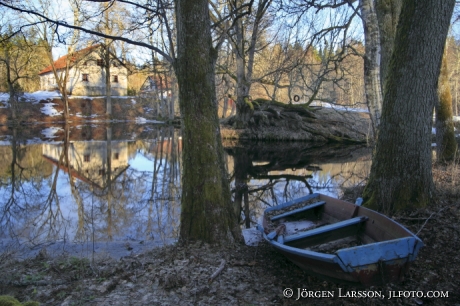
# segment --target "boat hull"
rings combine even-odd
[[[411,263],[416,257],[419,250],[423,245],[422,241],[403,226],[385,216],[366,208],[347,202],[332,198],[319,194],[314,194],[299,200],[309,200],[315,197],[325,202],[322,212],[316,215],[332,217],[341,217],[342,221],[326,226],[292,235],[272,235],[268,232],[268,225],[270,221],[267,215],[267,211],[273,211],[279,209],[284,209],[288,206],[298,204],[299,199],[274,207],[267,209],[264,218],[263,235],[266,240],[282,254],[296,265],[313,275],[335,280],[360,284],[367,286],[380,285],[390,282],[398,282],[404,279]],[[361,245],[341,248],[331,253],[324,253],[310,250],[310,245],[318,241],[317,237],[333,240],[342,238],[341,233],[348,235],[356,235],[366,242]],[[357,222],[351,221],[358,218]]]

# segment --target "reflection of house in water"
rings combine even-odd
[[[128,160],[128,141],[110,141],[110,148],[107,141],[77,141],[69,143],[69,160],[70,168],[65,163],[64,157],[60,166],[59,161],[64,149],[64,144],[44,144],[42,153],[44,158],[80,180],[99,188],[105,188],[107,184],[109,172],[110,174],[110,180],[113,181],[129,167]],[[111,158],[108,160],[108,154],[111,150]],[[109,161],[110,163],[110,172],[109,169]]]
[[[163,140],[156,141],[150,145],[149,150],[148,148],[149,153],[160,153],[164,154],[168,156],[172,154],[178,154],[180,155],[182,151],[182,137],[177,137],[176,135],[175,139],[171,138],[161,139]]]

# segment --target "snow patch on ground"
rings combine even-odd
[[[135,105],[136,104],[136,100],[135,99],[131,99],[132,104]]]
[[[38,92],[29,93],[25,93],[21,96],[20,97],[20,101],[23,102],[28,102],[37,103],[42,100],[50,100],[54,98],[61,98],[61,96],[59,92],[53,91],[55,92],[43,91],[36,91]],[[0,93],[0,101],[8,101],[10,97],[9,93]]]
[[[370,111],[366,108],[353,108],[349,106],[345,106],[334,104],[329,103],[325,102],[314,102],[310,105],[313,106],[318,106],[326,108],[331,108],[337,110],[347,111],[352,112],[360,112],[367,113]]]
[[[21,101],[30,102],[38,102],[41,100],[50,100],[54,98],[62,98],[60,92],[56,91],[38,91],[31,93],[25,93],[20,97]],[[69,96],[69,99],[88,99],[92,100],[93,99],[100,98],[105,99],[105,96]],[[9,101],[9,93],[0,93],[0,101]],[[112,98],[119,98],[126,99],[131,98],[134,105],[135,102],[134,96],[112,96]]]
[[[27,101],[37,102],[41,100],[44,100],[56,98],[61,98],[61,94],[59,92],[55,91],[56,92],[42,91],[36,91],[38,92],[30,93],[24,93],[24,96],[23,96],[26,100]]]

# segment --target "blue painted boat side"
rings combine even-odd
[[[338,264],[344,272],[352,273],[361,267],[378,263],[380,261],[384,261],[388,263],[398,259],[407,259],[409,262],[414,260],[420,247],[418,245],[421,240],[410,237],[355,247],[338,250],[335,254],[328,254],[311,251],[288,246],[283,244],[283,239],[279,242],[269,239],[264,233],[264,238],[273,246],[285,252],[311,259],[327,263],[331,263]]]
[[[410,261],[414,261],[416,257],[417,256],[419,251],[424,245],[421,239],[414,235],[415,240],[416,240],[413,253],[410,255],[409,259]]]
[[[320,195],[319,193],[315,193],[306,196],[295,199],[296,200],[289,201],[279,205],[267,208],[265,211],[266,212],[278,210],[283,209],[290,206],[295,205],[304,201],[319,197]]]
[[[417,248],[418,240],[413,237],[406,237],[402,238],[359,246],[337,250],[336,253],[338,257],[346,268],[346,271],[350,272],[354,271],[356,267],[372,264],[382,261],[386,262],[391,260],[407,258],[410,261],[414,259],[420,247]]]

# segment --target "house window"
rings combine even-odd
[[[119,158],[119,153],[114,153],[114,160],[118,160]]]
[[[82,74],[82,81],[84,82],[88,82],[89,80],[89,75],[87,74]]]
[[[118,75],[112,75],[112,82],[117,83],[118,83]]]
[[[102,67],[103,65],[103,60],[101,59],[97,59],[97,66],[98,66]]]
[[[84,157],[84,162],[89,162],[90,160],[90,155],[89,154],[85,154]]]

